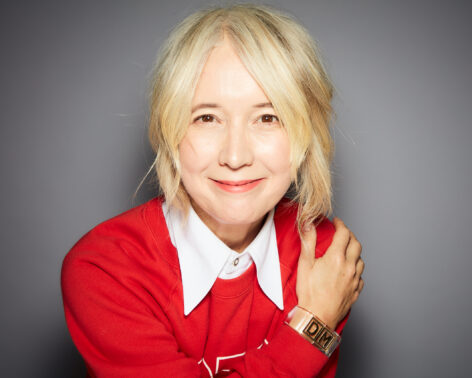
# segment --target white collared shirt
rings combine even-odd
[[[256,266],[258,283],[264,293],[279,309],[283,310],[283,295],[278,250],[274,223],[273,219],[274,209],[269,213],[263,226],[257,236],[243,252],[239,253],[231,249],[214,234],[203,222],[191,207],[186,223],[181,211],[172,206],[168,206],[164,201],[162,208],[172,243],[177,249],[182,279],[184,303],[184,315],[188,315],[201,301],[211,289],[217,278],[229,279],[237,277],[246,271],[254,262]]]

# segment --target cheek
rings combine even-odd
[[[281,177],[290,179],[291,170],[290,153],[290,146],[288,137],[285,132],[281,132],[279,135],[275,135],[265,140],[258,148],[260,155],[259,155],[264,162],[265,166],[273,173],[281,176]]]
[[[195,150],[191,143],[185,137],[181,142],[179,146],[179,155],[180,163],[182,171],[182,175],[184,176],[186,172],[190,171],[194,168],[191,163],[192,161],[195,162],[199,161]]]
[[[209,148],[205,148],[206,142],[200,138],[198,138],[191,134],[187,134],[181,142],[179,146],[179,154],[182,173],[183,178],[188,174],[200,172],[202,170],[207,166],[211,160],[211,152]]]

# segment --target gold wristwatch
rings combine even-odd
[[[341,341],[341,338],[339,334],[332,330],[312,313],[296,305],[289,313],[285,322],[303,337],[327,356],[330,357]]]

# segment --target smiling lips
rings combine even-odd
[[[218,187],[228,192],[233,193],[241,193],[249,191],[254,188],[260,183],[264,180],[263,179],[249,180],[234,181],[218,180],[212,180]]]

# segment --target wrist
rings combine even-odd
[[[322,307],[321,306],[317,307],[316,306],[317,310],[313,311],[310,309],[314,306],[305,306],[304,304],[298,303],[297,307],[303,310],[313,314],[314,316],[320,320],[332,330],[334,331],[337,327],[339,321],[334,318],[334,317],[329,315],[325,312],[318,310]]]
[[[319,318],[309,311],[297,305],[288,315],[285,323],[287,324],[313,345],[329,357],[340,343],[341,337],[332,329]]]

